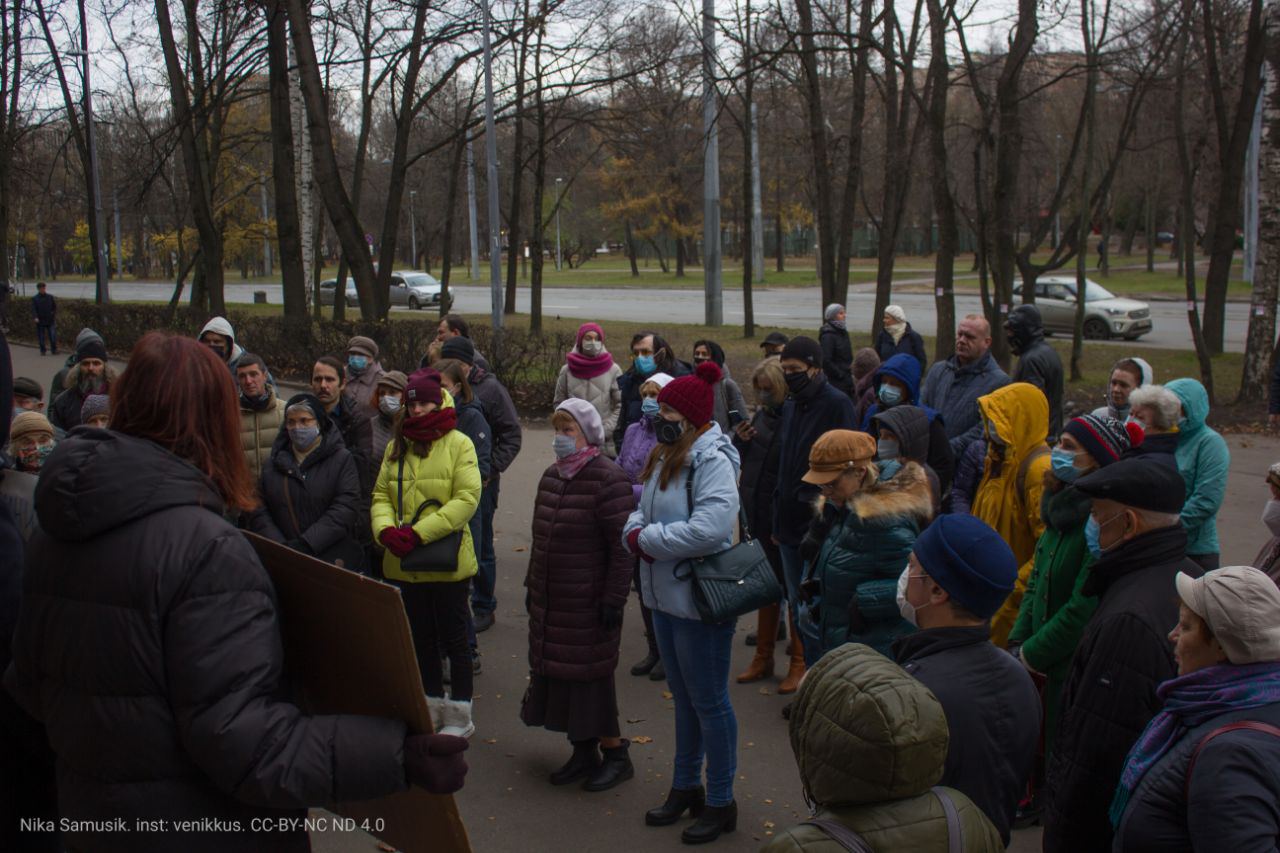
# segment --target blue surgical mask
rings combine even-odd
[[[887,407],[891,407],[901,402],[903,398],[903,394],[902,390],[896,386],[885,383],[880,386],[877,394],[879,401]]]
[[[320,434],[320,426],[313,426],[311,427],[301,427],[288,429],[289,436],[294,448],[301,450],[305,450],[309,448],[313,445]]]
[[[634,364],[637,371],[643,375],[649,375],[656,371],[656,362],[653,356],[645,355],[635,356]]]
[[[1099,543],[1100,527],[1092,515],[1088,518],[1084,530],[1086,546],[1088,550],[1095,560],[1100,558],[1103,553]]]
[[[645,397],[641,403],[641,411],[643,415],[652,418],[658,415],[660,406],[656,398]]]
[[[556,434],[553,439],[553,451],[558,459],[563,459],[573,454],[577,450],[575,437],[562,434]]]
[[[881,461],[892,460],[896,460],[900,454],[899,444],[898,440],[882,438],[878,441],[877,448],[877,460]]]
[[[369,360],[366,356],[358,355],[353,355],[348,357],[348,368],[355,373],[361,373],[369,366]]]
[[[1068,483],[1074,482],[1081,472],[1075,466],[1076,453],[1063,449],[1054,448],[1051,452],[1051,464],[1053,473],[1060,481]]]

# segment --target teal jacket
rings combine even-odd
[[[1209,403],[1205,387],[1195,379],[1181,378],[1169,382],[1166,387],[1181,400],[1185,418],[1181,423],[1175,458],[1186,487],[1186,498],[1181,515],[1183,526],[1187,533],[1187,554],[1191,556],[1220,553],[1220,547],[1216,527],[1216,517],[1224,498],[1230,460],[1229,448],[1221,435],[1206,425]]]
[[[910,462],[890,480],[878,482],[853,496],[846,507],[839,510],[820,550],[813,574],[820,583],[821,599],[819,609],[821,647],[824,653],[847,642],[864,643],[889,657],[892,641],[915,630],[901,617],[896,601],[897,584],[918,534],[932,520],[932,491],[922,466]],[[850,608],[855,600],[866,630],[858,632],[851,629]]]

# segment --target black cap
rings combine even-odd
[[[805,336],[798,336],[789,340],[784,347],[781,354],[781,359],[796,359],[804,362],[812,367],[822,367],[823,359],[821,346],[814,340]]]
[[[1136,509],[1167,513],[1180,513],[1185,502],[1185,483],[1175,467],[1147,458],[1138,457],[1121,460],[1078,479],[1074,486],[1082,493],[1093,498],[1113,501]]]
[[[34,399],[43,400],[44,396],[42,388],[38,382],[28,377],[20,377],[14,377],[13,384],[13,393],[16,395]]]
[[[474,365],[475,349],[471,340],[462,336],[456,336],[445,341],[442,346],[441,353],[441,358],[461,361],[469,366]]]
[[[768,334],[759,345],[762,348],[772,346],[785,346],[789,340],[787,336],[780,332],[775,331]]]

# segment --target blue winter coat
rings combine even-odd
[[[929,418],[929,443],[926,463],[938,476],[941,499],[949,493],[956,462],[945,427],[945,418],[937,411],[920,403],[920,384],[921,370],[919,362],[909,354],[899,354],[891,357],[880,365],[874,375],[873,387],[879,390],[883,377],[890,376],[906,385],[909,398],[898,403],[918,406]],[[879,437],[879,422],[874,418],[883,408],[878,401],[868,409],[860,428],[863,432]]]
[[[814,442],[826,432],[838,429],[856,429],[853,400],[829,383],[821,372],[814,380],[822,385],[811,397],[803,400],[789,399],[783,406],[779,437],[780,446],[772,528],[774,537],[783,544],[798,546],[804,537],[812,517],[811,502],[817,495],[817,489],[801,482],[808,469],[809,453]]]
[[[1209,406],[1207,393],[1202,384],[1192,378],[1180,378],[1170,382],[1165,386],[1181,400],[1186,420],[1181,424],[1175,458],[1186,487],[1186,498],[1181,515],[1183,526],[1187,533],[1186,553],[1190,556],[1220,553],[1220,547],[1216,527],[1216,517],[1224,498],[1230,460],[1229,448],[1221,435],[1206,425]]]
[[[977,399],[1009,383],[1010,379],[987,351],[979,360],[967,365],[960,365],[956,357],[934,363],[925,377],[920,396],[922,404],[942,413],[946,433],[956,460],[962,456],[965,448],[982,434],[982,419]]]
[[[624,542],[633,529],[641,529],[638,543],[641,550],[655,561],[639,560],[639,575],[642,600],[649,608],[674,617],[699,620],[690,582],[675,579],[675,568],[684,559],[717,553],[732,547],[739,509],[739,498],[737,486],[739,455],[728,438],[714,422],[694,443],[689,454],[693,467],[693,511],[691,515],[686,484],[690,469],[688,463],[662,490],[660,486],[661,466],[645,482],[639,505],[628,519],[623,532]]]

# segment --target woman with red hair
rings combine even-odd
[[[46,461],[35,497],[40,528],[31,539],[21,607],[5,686],[27,712],[44,723],[58,762],[59,815],[73,828],[61,834],[69,849],[260,851],[309,848],[306,832],[287,818],[304,817],[306,807],[385,796],[414,783],[442,793],[462,787],[466,741],[442,735],[408,736],[401,721],[346,715],[308,717],[282,697],[282,647],[272,584],[254,551],[226,517],[255,507],[253,484],[241,446],[236,391],[223,362],[209,349],[189,339],[153,331],[137,342],[126,372],[112,388],[110,430],[75,431]],[[182,830],[176,822],[212,820],[228,832]],[[124,832],[95,832],[113,819],[123,820]]]

